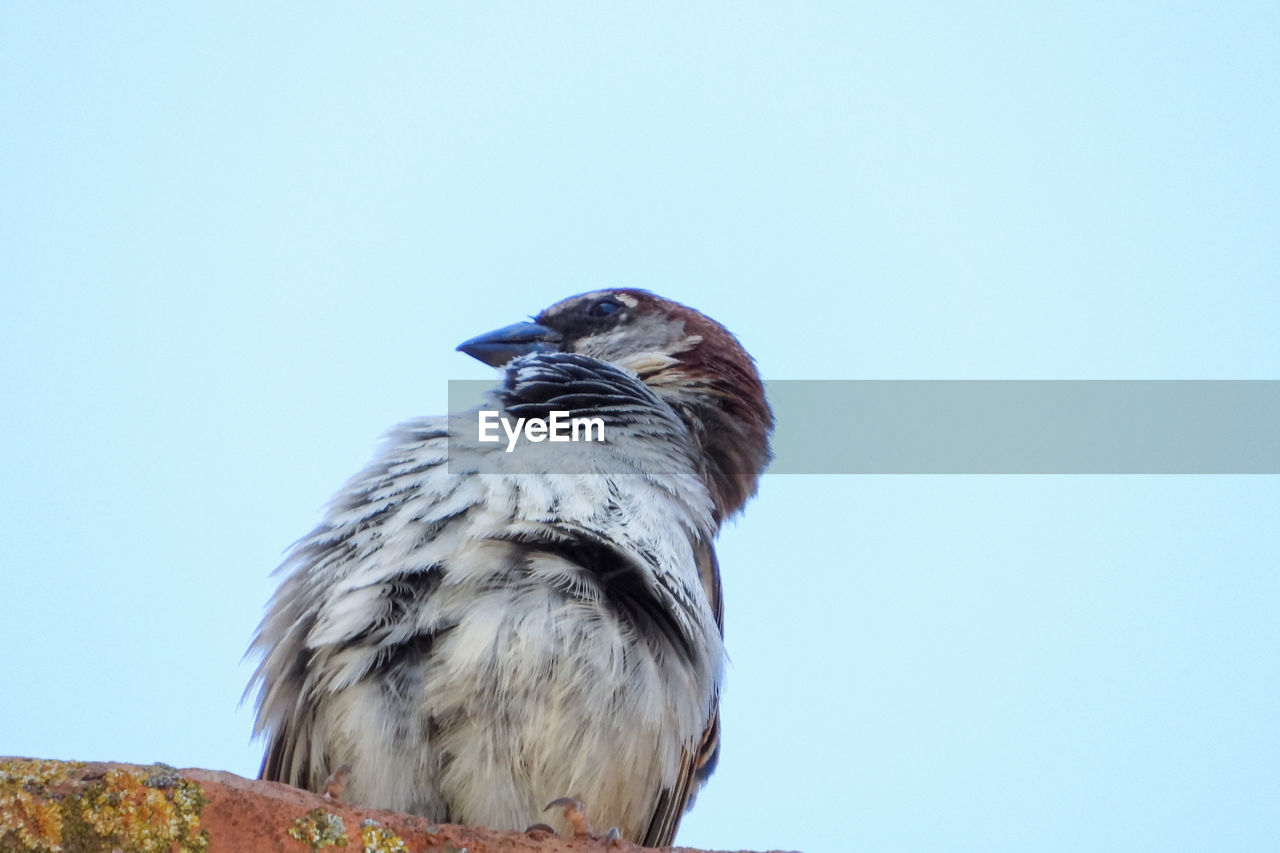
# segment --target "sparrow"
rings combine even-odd
[[[562,829],[584,802],[595,822],[647,847],[671,845],[680,821],[716,764],[719,750],[719,699],[725,662],[721,579],[713,543],[719,530],[755,493],[769,455],[773,416],[753,360],[729,331],[698,311],[643,290],[612,288],[567,298],[532,318],[465,341],[457,349],[501,370],[499,381],[476,410],[403,422],[389,433],[371,462],[335,495],[318,527],[294,544],[276,573],[283,577],[249,650],[260,659],[246,694],[256,693],[256,732],[267,744],[260,777],[322,792],[341,767],[343,796],[352,803],[426,816],[429,820],[520,830],[542,820],[548,802],[567,807]],[[481,414],[518,424],[563,417],[601,425],[574,440],[539,440],[531,429],[509,441],[481,440]]]

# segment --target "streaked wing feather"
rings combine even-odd
[[[680,773],[674,786],[661,791],[655,804],[654,812],[641,843],[650,847],[662,847],[671,845],[683,815],[692,807],[697,792],[713,772],[718,759],[720,744],[719,697],[713,700],[706,726],[696,750],[686,750],[682,755]],[[709,542],[699,542],[695,549],[701,582],[721,633],[723,636],[723,597],[718,562],[713,545]]]

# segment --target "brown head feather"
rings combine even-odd
[[[681,416],[701,450],[702,472],[715,504],[717,521],[722,521],[740,510],[757,489],[758,479],[771,457],[769,439],[774,422],[754,361],[734,336],[720,324],[694,309],[639,289],[611,289],[574,296],[548,308],[537,317],[538,323],[562,333],[564,349],[606,360],[633,371]]]

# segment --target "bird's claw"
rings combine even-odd
[[[562,809],[565,818],[573,828],[575,838],[587,837],[600,840],[609,846],[614,846],[620,842],[621,836],[617,827],[612,828],[602,836],[596,835],[586,817],[586,807],[582,800],[575,797],[561,797],[548,804],[545,810],[550,810],[556,808]],[[546,825],[539,824],[529,829],[540,828]]]
[[[324,796],[329,799],[340,800],[347,778],[351,775],[352,769],[350,765],[344,764],[336,770],[326,779],[324,787]]]
[[[544,810],[550,810],[556,808],[562,809],[565,819],[569,822],[573,829],[575,837],[594,836],[594,833],[586,817],[584,804],[580,799],[573,797],[562,797],[554,800],[546,806]]]

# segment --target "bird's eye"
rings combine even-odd
[[[606,297],[595,301],[587,308],[587,316],[595,318],[600,318],[608,316],[620,310],[622,306],[619,302],[611,297]]]

